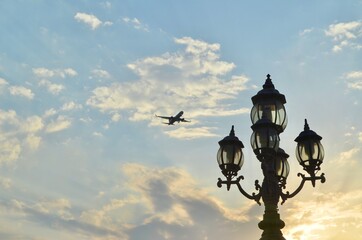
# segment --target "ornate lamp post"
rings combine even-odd
[[[244,147],[243,143],[235,136],[234,127],[233,125],[229,135],[219,142],[220,148],[217,154],[217,160],[222,173],[226,178],[226,180],[218,179],[217,185],[221,188],[224,183],[229,191],[231,185],[236,185],[241,193],[249,199],[254,200],[260,205],[260,200],[263,201],[265,208],[263,219],[259,224],[259,228],[263,230],[260,240],[285,240],[280,230],[286,225],[280,218],[278,211],[278,204],[280,199],[282,204],[289,198],[293,197],[299,193],[303,187],[306,181],[311,181],[314,188],[316,180],[320,180],[323,184],[325,181],[324,172],[319,176],[316,175],[319,170],[324,157],[323,145],[319,142],[322,138],[310,129],[306,119],[304,129],[295,140],[297,142],[296,155],[298,161],[303,168],[309,175],[309,178],[298,172],[298,176],[302,178],[299,187],[292,193],[282,191],[286,186],[286,180],[289,173],[289,165],[287,159],[289,156],[284,150],[279,147],[279,134],[283,132],[287,124],[287,117],[284,105],[286,103],[285,96],[275,89],[269,74],[268,75],[262,90],[252,97],[252,101],[254,105],[251,111],[252,128],[253,132],[251,136],[251,145],[256,156],[260,162],[264,178],[261,186],[258,180],[255,181],[255,189],[259,192],[249,194],[241,187],[240,180],[245,178],[242,176],[237,177],[238,173],[242,166],[244,161],[242,150]]]

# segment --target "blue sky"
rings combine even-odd
[[[251,193],[255,179],[262,180],[260,164],[251,151],[249,140],[252,133],[249,113],[252,106],[250,98],[260,90],[268,73],[278,90],[287,97],[288,126],[281,136],[281,146],[289,155],[290,173],[286,190],[293,191],[299,184],[297,173],[303,171],[296,161],[294,139],[302,131],[305,117],[311,128],[322,136],[326,154],[322,169],[328,181],[313,188],[308,183],[301,193],[280,207],[281,218],[287,223],[282,232],[287,239],[312,239],[329,240],[361,238],[362,206],[361,176],[362,142],[362,1],[319,0],[315,1],[56,1],[2,1],[0,21],[0,239],[88,239],[101,240],[124,239],[134,240],[155,239],[259,239],[261,232],[257,226],[264,208],[244,198],[234,187],[229,192],[216,186],[217,178],[221,176],[216,160],[217,142],[229,133],[231,125],[235,125],[236,134],[244,144],[245,163],[240,173],[246,178],[241,184]],[[173,115],[182,110],[191,122],[167,126],[153,115]]]

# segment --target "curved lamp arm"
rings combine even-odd
[[[302,180],[300,184],[296,190],[290,194],[288,190],[286,193],[280,192],[280,196],[282,199],[281,205],[282,204],[289,198],[291,198],[295,196],[301,191],[303,187],[305,182],[307,181],[311,181],[313,186],[315,185],[315,181],[317,180],[321,180],[321,183],[324,183],[326,180],[323,172],[321,175],[322,176],[319,176],[305,177],[305,175],[300,173],[297,174],[298,177],[302,177]]]
[[[257,205],[261,205],[260,201],[261,195],[261,191],[260,193],[261,187],[258,180],[255,181],[255,189],[259,191],[257,194],[253,192],[251,195],[246,192],[242,187],[240,183],[240,180],[245,178],[243,176],[239,176],[236,180],[221,180],[221,178],[218,178],[217,186],[220,188],[222,187],[222,184],[226,184],[229,191],[231,184],[236,184],[240,192],[241,193],[247,198],[253,200],[254,200],[259,204]]]

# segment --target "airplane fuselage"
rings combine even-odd
[[[180,111],[177,115],[173,116],[172,115],[169,119],[169,125],[173,125],[175,122],[179,122],[184,120],[180,117],[182,116],[184,112],[182,111]]]

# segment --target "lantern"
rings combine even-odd
[[[234,127],[233,125],[229,135],[227,136],[219,142],[220,147],[217,154],[217,160],[220,168],[224,176],[230,181],[233,177],[237,175],[237,173],[241,168],[243,164],[244,160],[242,149],[244,146],[242,142],[235,136]]]
[[[286,111],[284,105],[286,102],[285,96],[282,94],[280,94],[278,90],[276,90],[270,78],[269,73],[268,75],[262,90],[258,92],[255,96],[252,97],[253,107],[251,111],[251,120],[254,125],[258,120],[260,120],[264,114],[271,122],[275,124],[278,132],[279,133],[283,132],[286,127],[287,123],[287,118]]]
[[[277,131],[274,124],[264,115],[263,117],[250,127],[253,129],[253,133],[251,136],[251,144],[254,151],[254,152],[260,161],[260,157],[264,154],[268,154],[276,152],[279,146],[279,143],[280,139]]]
[[[277,175],[281,184],[284,185],[286,184],[286,180],[288,176],[289,172],[289,164],[287,160],[287,159],[289,156],[289,155],[285,153],[285,152],[282,148],[278,148],[275,160],[276,175]]]
[[[310,129],[306,119],[305,120],[305,124],[304,129],[295,140],[297,143],[296,151],[296,155],[297,159],[304,170],[308,172],[314,179],[316,172],[320,170],[320,166],[323,161],[324,157],[324,150],[322,145],[320,141],[323,138]]]

